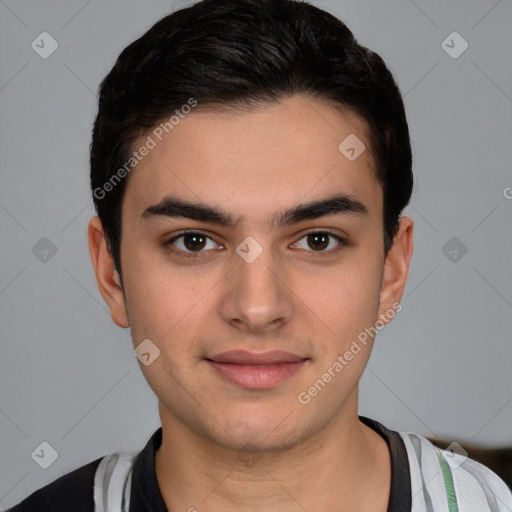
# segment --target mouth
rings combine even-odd
[[[254,353],[241,350],[235,350],[221,353],[205,359],[210,367],[221,377],[245,389],[265,389],[272,388],[295,374],[304,367],[309,358],[283,351],[273,351],[261,353]]]

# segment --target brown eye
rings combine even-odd
[[[214,249],[217,244],[208,236],[199,232],[183,232],[163,244],[166,246],[171,253],[179,253],[180,256],[185,257],[199,257],[209,249]],[[206,246],[210,243],[209,247]]]
[[[331,252],[331,250],[335,250],[347,245],[346,241],[341,237],[333,233],[329,232],[318,232],[310,232],[303,236],[301,240],[305,239],[307,247],[300,247],[300,242],[296,245],[303,249],[309,250],[309,252]],[[328,250],[325,249],[331,245],[331,240],[335,240],[336,244]]]
[[[198,233],[197,234],[187,234],[183,235],[183,243],[186,248],[191,251],[199,250],[205,247],[206,241],[206,237]]]
[[[307,235],[307,239],[309,247],[316,249],[315,250],[319,249],[320,250],[324,250],[329,244],[329,236],[323,233],[315,233]]]

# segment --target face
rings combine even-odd
[[[91,244],[100,290],[110,306],[114,322],[123,327],[130,325],[135,348],[146,339],[151,364],[139,363],[147,381],[159,399],[162,423],[179,423],[204,438],[228,448],[239,449],[249,443],[268,451],[297,444],[333,422],[357,417],[357,385],[371,351],[372,337],[361,335],[381,318],[380,326],[391,319],[403,292],[411,247],[409,229],[402,245],[392,249],[385,262],[383,251],[383,192],[375,176],[364,120],[353,113],[342,114],[326,103],[297,96],[248,113],[194,110],[160,140],[130,174],[123,203],[121,255],[124,295],[107,274],[115,273],[108,253],[97,248],[103,243],[98,235]],[[353,133],[367,148],[354,160],[339,150],[340,143]]]

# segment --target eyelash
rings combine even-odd
[[[206,251],[202,250],[195,252],[187,252],[180,249],[172,248],[172,244],[177,240],[187,235],[199,235],[213,241],[211,237],[199,231],[183,231],[163,244],[167,248],[170,253],[182,253],[179,257],[190,258],[196,258],[202,256],[200,255]],[[318,230],[305,233],[299,240],[301,240],[309,235],[320,234],[325,234],[335,239],[339,244],[338,248],[332,249],[328,251],[306,251],[314,253],[316,252],[319,254],[335,252],[348,245],[348,242],[342,237],[329,231],[322,231]]]

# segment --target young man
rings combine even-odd
[[[363,511],[512,511],[512,495],[503,482],[487,468],[458,454],[437,449],[421,435],[395,432],[370,419],[358,416],[358,383],[370,355],[375,333],[399,311],[413,248],[413,221],[400,215],[410,198],[413,183],[410,141],[402,98],[391,73],[378,55],[360,46],[342,22],[314,6],[290,0],[205,0],[162,19],[123,51],[102,85],[91,150],[91,185],[98,215],[89,222],[90,252],[99,288],[118,327],[129,327],[142,372],[158,398],[162,426],[139,454],[111,454],[83,466],[31,495],[12,511],[46,510],[99,511]]]

